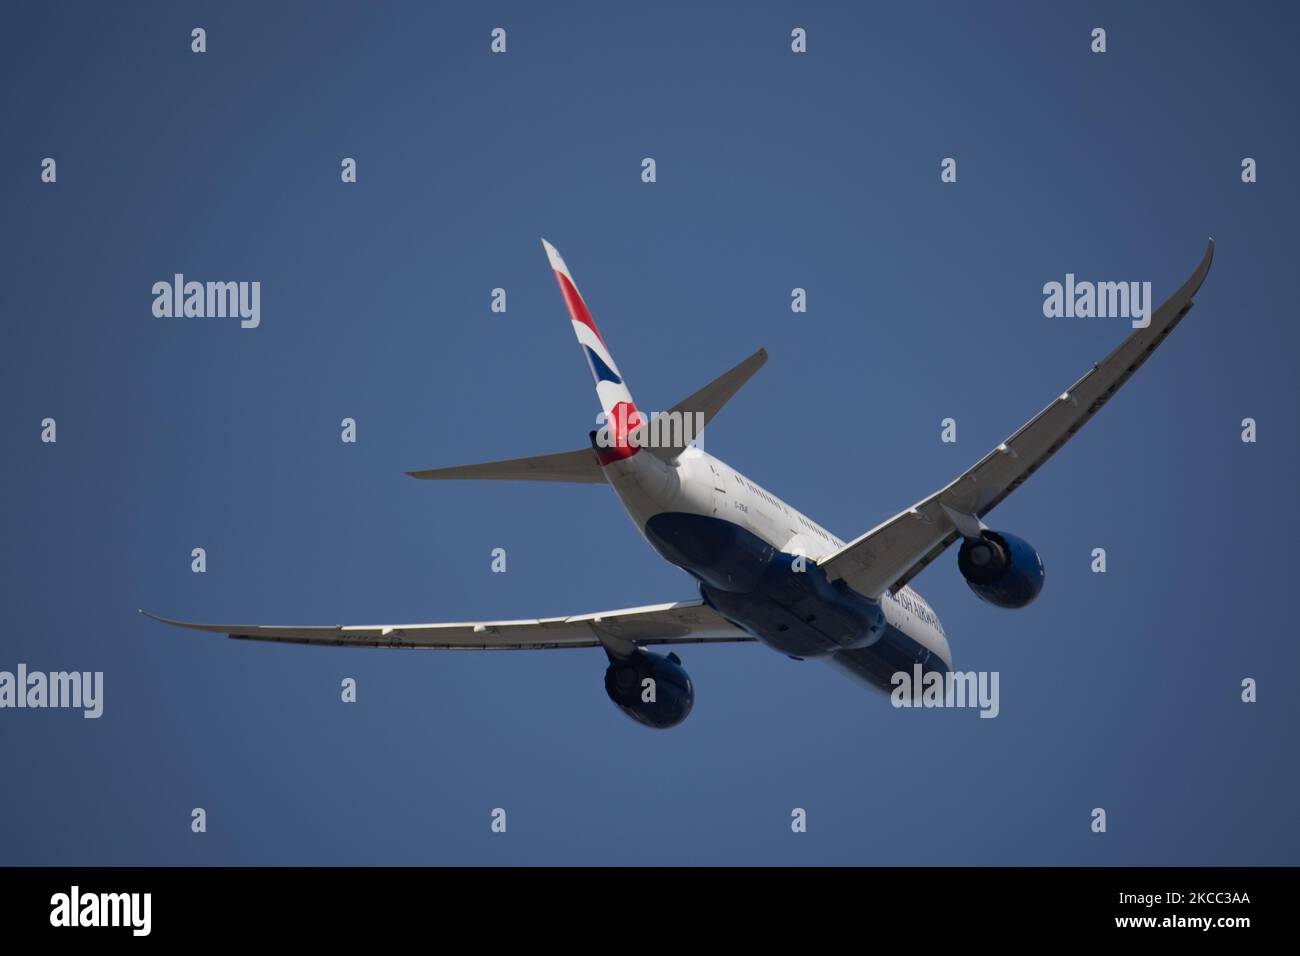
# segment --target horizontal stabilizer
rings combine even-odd
[[[607,479],[591,446],[568,452],[484,463],[406,472],[412,477],[430,480],[512,480],[604,484]],[[719,377],[673,407],[670,412],[685,415],[699,415],[699,428],[707,425],[725,405],[768,359],[767,350],[759,350]],[[674,459],[688,444],[684,442],[678,445],[648,446],[645,450],[665,460]],[[692,434],[688,431],[681,436],[698,437],[698,432]]]
[[[760,349],[731,369],[687,398],[673,406],[669,414],[679,413],[684,416],[699,414],[699,428],[706,426],[747,381],[767,362],[768,354],[765,348]],[[663,459],[672,459],[685,447],[684,443],[678,447],[666,446],[646,448],[650,452]]]
[[[554,454],[484,463],[406,472],[412,477],[431,480],[516,480],[603,484],[607,480],[590,446],[572,451]]]
[[[767,361],[769,355],[764,347],[760,349],[727,372],[673,407],[672,411],[703,413],[706,425],[739,390]]]

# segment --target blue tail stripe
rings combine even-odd
[[[583,345],[594,378],[597,384],[601,381],[608,381],[619,385],[623,384],[621,379],[589,346]]]

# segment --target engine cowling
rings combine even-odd
[[[982,531],[979,538],[965,538],[958,554],[959,570],[973,592],[984,601],[1005,608],[1021,608],[1032,602],[1042,590],[1045,579],[1043,563],[1037,551],[1025,541],[1011,534],[987,530]]]
[[[658,729],[670,728],[682,722],[690,713],[694,700],[693,684],[676,654],[661,655],[638,649],[632,656],[612,660],[606,672],[604,682],[608,696],[627,715],[641,724]]]

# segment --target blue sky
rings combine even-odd
[[[8,4],[0,34],[6,149],[0,152],[4,322],[5,518],[0,553],[9,623],[0,668],[103,670],[105,715],[0,710],[8,783],[0,791],[3,861],[24,864],[1283,864],[1297,861],[1294,674],[1300,663],[1288,606],[1297,478],[1292,275],[1296,250],[1294,11],[1280,4],[1097,4],[715,5],[139,4]],[[958,668],[1001,672],[1001,714],[900,711],[828,668],[751,646],[682,649],[699,698],[688,722],[665,734],[634,726],[605,699],[599,651],[439,654],[266,646],[174,632],[138,617],[138,606],[189,619],[259,623],[368,623],[546,616],[693,597],[692,580],[656,558],[602,487],[413,482],[403,471],[580,447],[598,409],[538,237],[559,246],[641,407],[666,408],[762,345],[772,359],[708,430],[705,447],[846,539],[950,481],[1122,340],[1127,322],[1043,317],[1042,284],[1065,277],[1151,281],[1159,302],[1189,274],[1212,234],[1216,263],[1189,319],[1095,420],[991,517],[1043,553],[1048,587],[1020,613],[980,604],[946,555],[913,582],[944,622]],[[261,281],[262,324],[153,317],[151,286],[178,271],[193,279]],[[1259,680],[1259,703],[1239,702],[1241,678]],[[489,54],[489,31],[507,28],[508,53]],[[1107,548],[1109,573],[1089,573],[1092,548]],[[356,705],[338,702],[343,677],[359,681]],[[191,807],[208,810],[208,833],[190,833]],[[358,159],[358,183],[340,183],[341,158]],[[958,443],[940,443],[939,421],[957,418]],[[789,52],[793,27],[808,30],[808,54]],[[357,419],[358,443],[339,442],[341,418]],[[492,548],[507,548],[509,572],[489,572]],[[489,833],[492,808],[508,810],[507,834]],[[192,27],[207,29],[208,53],[190,53]],[[42,418],[58,420],[57,444],[39,442]],[[791,808],[808,810],[808,833],[790,832]],[[1088,51],[1094,26],[1107,28],[1108,52]],[[1258,160],[1259,182],[1241,183],[1242,157]],[[489,312],[492,288],[507,288],[508,312]],[[790,312],[791,288],[807,289],[808,313]],[[939,160],[952,156],[959,181],[939,183]],[[57,159],[58,183],[40,183],[42,158]],[[208,572],[190,573],[191,548],[206,548]],[[1259,421],[1258,443],[1239,441],[1246,416]],[[655,157],[658,182],[640,182],[642,158]],[[1101,806],[1109,832],[1090,833],[1090,810]]]

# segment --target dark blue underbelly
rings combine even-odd
[[[868,647],[839,651],[827,659],[842,671],[888,693],[894,689],[892,678],[895,673],[904,672],[912,678],[914,665],[920,664],[923,673],[936,672],[945,675],[949,669],[943,659],[902,631],[892,626],[886,626],[884,634]]]
[[[795,658],[828,657],[841,668],[878,689],[891,690],[890,678],[897,671],[910,671],[919,662],[926,669],[947,669],[941,660],[907,634],[886,624],[879,604],[849,589],[842,581],[831,582],[813,561],[805,559],[801,571],[795,555],[782,552],[736,524],[715,517],[678,513],[661,513],[647,521],[646,536],[661,555],[697,578],[704,601],[721,615],[772,648]]]

